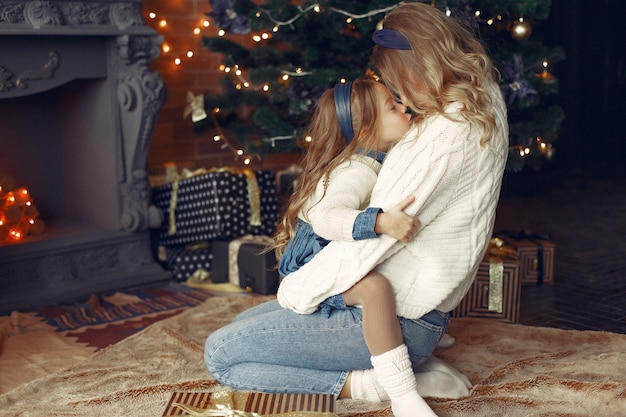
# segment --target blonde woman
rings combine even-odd
[[[385,235],[379,238],[354,241],[332,241],[306,264],[282,280],[278,293],[279,308],[274,304],[264,304],[208,338],[204,356],[210,371],[232,386],[274,392],[311,392],[376,401],[390,399],[393,412],[397,417],[435,415],[419,395],[413,370],[428,359],[445,331],[451,310],[456,307],[471,285],[491,236],[508,147],[508,131],[505,106],[497,84],[491,62],[481,43],[455,20],[427,4],[414,2],[399,5],[384,18],[381,30],[373,34],[375,45],[371,58],[389,89],[417,114],[416,126],[387,154],[371,194],[370,205],[386,209],[410,194],[416,198],[404,211],[420,220],[420,229],[414,238],[404,243]],[[320,303],[333,295],[342,294],[374,269],[388,280],[394,292],[396,309],[403,333],[403,344],[381,355],[371,355],[364,340],[359,309],[336,310],[327,320],[317,313]]]

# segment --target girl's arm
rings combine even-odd
[[[331,241],[339,240],[346,241],[356,240],[353,232],[355,221],[369,202],[372,189],[376,181],[379,166],[373,165],[379,163],[370,158],[357,156],[338,167],[331,173],[328,181],[322,180],[318,185],[315,195],[324,197],[307,211],[305,220],[310,223],[315,233],[325,239]]]

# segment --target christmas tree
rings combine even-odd
[[[216,130],[215,140],[220,140],[244,161],[271,152],[296,152],[300,149],[303,128],[310,110],[322,92],[336,83],[377,72],[368,62],[372,47],[371,34],[388,11],[398,5],[398,1],[366,1],[356,0],[334,1],[298,1],[270,0],[258,6],[256,2],[240,0],[212,0],[210,16],[221,29],[218,37],[203,37],[203,46],[224,56],[220,69],[224,72],[219,94],[206,94],[190,98],[190,111],[196,131],[212,128]],[[510,152],[507,169],[518,173],[527,165],[538,169],[545,160],[552,157],[555,150],[552,143],[557,137],[564,117],[562,109],[555,101],[558,85],[557,78],[550,72],[553,65],[564,58],[561,48],[546,46],[542,38],[541,23],[549,17],[550,0],[434,0],[428,2],[465,24],[483,40],[501,76],[500,86],[508,107],[510,130]]]

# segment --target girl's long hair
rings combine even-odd
[[[434,7],[423,3],[413,2],[402,4],[391,11],[384,19],[382,24],[385,29],[393,29],[406,37],[411,45],[411,50],[398,50],[375,46],[371,58],[372,63],[378,68],[385,83],[394,94],[406,97],[408,103],[404,103],[414,111],[419,119],[435,114],[445,114],[445,107],[452,102],[459,102],[463,104],[461,115],[473,125],[482,129],[480,143],[484,144],[490,140],[496,127],[492,109],[492,99],[486,87],[495,79],[495,71],[482,43],[467,29],[455,20]]]
[[[323,93],[313,110],[308,126],[306,136],[311,137],[310,141],[304,141],[307,146],[305,155],[301,162],[302,171],[281,221],[277,226],[274,236],[274,248],[279,261],[289,241],[295,234],[298,215],[315,191],[320,180],[328,181],[329,175],[332,170],[355,154],[360,149],[377,150],[376,124],[379,117],[378,110],[378,103],[375,89],[378,82],[369,77],[360,77],[353,82],[351,90],[351,109],[354,134],[354,139],[348,144],[341,130],[336,112],[334,98],[334,90],[330,89]]]

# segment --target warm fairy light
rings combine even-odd
[[[254,35],[252,38],[254,41],[258,43],[259,42],[262,40],[260,36],[258,35]]]
[[[148,15],[150,19],[155,19],[157,15],[155,12],[150,12]]]
[[[221,136],[219,135],[215,135],[213,138],[213,139],[215,142],[219,142],[221,140]]]
[[[344,84],[348,81],[344,78],[341,78],[339,81],[340,83]]]
[[[163,28],[167,26],[167,21],[164,19],[163,19],[159,21],[159,25],[162,29]]]
[[[223,71],[226,73],[230,73],[231,69],[231,68],[227,66],[225,67],[224,67]]]
[[[320,8],[319,4],[316,4],[313,9],[316,13],[320,13],[321,12],[321,8]]]
[[[225,71],[226,66],[223,64],[222,63],[219,67],[220,72],[221,71]]]
[[[251,159],[248,157],[246,158],[245,158],[243,162],[245,165],[249,165],[251,163]]]
[[[491,26],[494,22],[494,20],[495,19],[491,18],[487,20],[487,25]]]
[[[16,240],[20,240],[22,238],[22,234],[19,230],[15,229],[11,229],[9,232],[9,234],[12,238]]]
[[[303,72],[301,71],[303,71],[301,67],[297,67],[295,70],[296,73],[299,74]]]
[[[227,33],[222,29],[220,29],[218,32],[218,36],[222,37]]]
[[[249,88],[250,87],[250,83],[246,81],[246,82],[243,83],[243,85],[245,88]]]
[[[169,45],[165,43],[162,46],[162,50],[165,54],[169,53],[171,49]]]
[[[449,7],[446,7],[446,11],[445,12],[446,16],[449,16],[447,17],[451,16],[452,13]]]
[[[203,20],[202,24],[205,28],[210,26],[210,21],[205,19],[206,20]]]
[[[279,31],[279,26],[277,25],[275,25],[272,29],[273,32],[275,33]]]
[[[186,55],[188,58],[192,58],[194,54],[193,51],[189,50],[190,51],[187,51]]]
[[[312,142],[313,138],[309,135],[308,134],[305,138],[305,142],[309,142],[308,143]]]
[[[33,219],[29,219],[28,222],[31,226],[32,225],[35,223],[35,220]]]
[[[201,33],[201,29],[196,27],[197,28],[194,28],[193,32],[195,35],[199,35]]]
[[[547,60],[543,60],[542,64],[543,68],[547,68],[548,66],[549,65]]]
[[[352,17],[348,17],[346,20],[346,22],[347,24],[352,23],[353,19]]]
[[[481,13],[481,11],[480,10],[476,10],[474,13],[474,15],[476,18],[480,17]]]
[[[175,58],[174,63],[177,67],[178,66],[181,64],[181,59],[179,58]]]
[[[267,33],[263,33],[261,36],[263,40],[265,40],[269,39],[270,35]]]
[[[284,74],[282,77],[283,80],[285,81],[289,80],[289,76],[288,74]]]
[[[270,87],[268,84],[264,84],[262,88],[265,92],[269,91]]]
[[[240,149],[239,148],[236,152],[238,156],[240,156],[244,154],[244,151]]]

